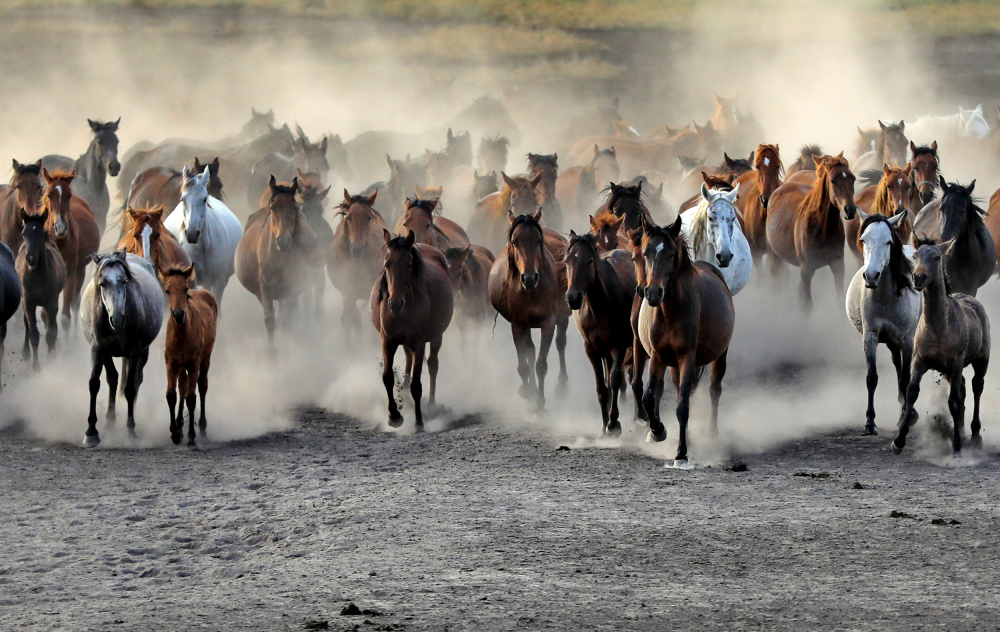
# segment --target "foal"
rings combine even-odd
[[[46,341],[49,354],[54,352],[58,329],[57,320],[59,295],[63,291],[66,280],[66,268],[63,258],[55,244],[51,241],[45,227],[49,217],[48,209],[39,215],[28,214],[22,209],[19,214],[23,225],[22,234],[23,239],[15,263],[23,290],[22,303],[24,315],[25,335],[22,355],[25,360],[32,356],[34,370],[39,371],[38,350],[40,339],[36,310],[42,308],[46,326]]]

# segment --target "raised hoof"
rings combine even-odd
[[[871,436],[878,436],[878,430],[876,424],[872,423],[867,423],[864,428],[864,435]]]
[[[398,414],[394,416],[390,414],[388,421],[389,426],[393,428],[398,428],[402,426],[404,419],[402,415]]]
[[[978,449],[982,449],[982,440],[981,435],[977,434],[971,436],[969,440],[969,444],[971,448]]]
[[[919,413],[915,410],[913,410],[907,421],[909,426],[914,426],[919,419]]]
[[[903,446],[898,446],[895,439],[890,443],[890,448],[893,453],[897,455],[901,454],[903,450]]]
[[[91,448],[95,447],[100,444],[100,439],[99,435],[89,435],[84,438],[83,447],[87,448]]]
[[[661,442],[665,440],[667,436],[667,434],[665,427],[660,434],[656,434],[653,430],[650,430],[647,435],[646,442],[648,443],[657,442]]]

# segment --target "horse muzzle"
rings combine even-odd
[[[844,215],[846,220],[852,220],[856,217],[858,209],[856,205],[852,203],[844,207]]]
[[[539,280],[539,273],[535,272],[531,273],[524,273],[520,275],[520,279],[522,287],[527,290],[533,290],[538,286]]]
[[[921,291],[925,289],[927,285],[927,276],[925,273],[913,274],[913,280],[914,290]]]
[[[200,236],[200,231],[189,230],[185,232],[185,238],[189,244],[197,244],[199,240]]]
[[[730,264],[733,258],[733,254],[730,252],[728,253],[720,253],[716,255],[717,262],[720,268],[727,268]]]
[[[863,272],[862,275],[864,282],[866,288],[871,289],[875,289],[877,286],[881,276],[881,272],[878,272],[870,274],[867,272]]]
[[[662,287],[654,286],[647,286],[644,294],[646,302],[652,307],[658,307],[662,302],[664,295],[664,290]]]
[[[186,315],[184,311],[180,309],[172,310],[172,318],[175,323],[179,325],[183,325],[186,319]]]
[[[568,304],[572,311],[578,310],[582,305],[582,300],[583,296],[582,292],[576,291],[571,290],[566,293],[565,297]]]
[[[363,244],[350,244],[350,253],[353,258],[359,258],[364,255],[365,249]]]
[[[925,205],[933,201],[934,197],[934,191],[933,187],[926,190],[920,189],[919,196],[921,203]]]
[[[113,331],[117,331],[121,329],[125,324],[125,320],[124,316],[118,315],[113,315],[109,317],[110,325]]]
[[[285,235],[281,235],[276,238],[276,247],[279,252],[286,252],[290,250],[292,241],[290,236]]]
[[[25,260],[26,264],[30,269],[34,269],[38,263],[38,255],[26,255]]]
[[[118,160],[114,159],[109,163],[108,167],[108,171],[110,176],[115,177],[119,174],[121,166]]]
[[[389,298],[388,302],[388,306],[391,313],[396,314],[401,313],[405,306],[405,299],[399,298]]]
[[[68,223],[64,221],[57,221],[54,226],[53,232],[55,237],[60,239],[65,238],[68,232]]]

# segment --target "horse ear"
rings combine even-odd
[[[95,121],[92,120],[88,118],[87,121],[91,129],[95,132],[99,131],[101,126],[99,122]]]
[[[416,201],[415,199],[407,197],[404,201],[404,208],[407,210],[411,209],[414,205]]]
[[[194,268],[193,264],[191,265],[190,265],[184,269],[182,271],[183,276],[190,278],[194,275]]]
[[[378,189],[375,189],[368,199],[368,204],[369,206],[373,206],[376,200],[378,192]]]
[[[125,261],[127,258],[127,251],[124,247],[111,254],[112,258],[122,261]]]
[[[881,130],[884,131],[888,128],[887,127],[881,120],[878,120],[878,124],[879,124]]]
[[[332,187],[333,186],[328,186],[328,187],[317,195],[318,199],[321,201],[325,199],[329,193]]]
[[[682,226],[682,219],[679,214],[676,219],[671,225],[667,227],[667,230],[670,235],[675,238],[679,236],[681,232]]]
[[[452,128],[449,127],[447,131],[447,139],[450,143],[454,138]]]
[[[813,160],[814,164],[817,168],[821,165],[822,161],[822,157],[814,155],[810,156]]]
[[[185,180],[189,179],[191,174],[191,168],[186,164],[184,164],[182,170],[182,175]],[[196,157],[195,162],[196,172],[198,169],[198,161]]]
[[[707,184],[711,182],[711,179],[709,175],[703,170],[702,169],[701,174],[703,178],[704,184]]]
[[[594,150],[595,158],[599,153],[599,148],[597,144],[595,144],[594,146]]]
[[[516,221],[516,217],[512,210],[508,209],[507,213],[507,217],[510,224],[512,224]]]
[[[862,209],[859,206],[856,211],[859,218],[861,222],[863,222],[867,219],[869,215]]]
[[[907,163],[903,170],[906,175],[908,176],[911,174],[912,170],[912,162],[907,162]]]
[[[213,172],[217,172],[219,168],[219,158],[217,155],[213,160],[209,167],[211,167]]]
[[[101,260],[104,256],[99,254],[95,251],[93,251],[89,254],[94,264],[99,264]]]
[[[276,186],[277,182],[275,177],[273,174],[270,176],[269,183],[269,187],[273,192],[273,190]]]
[[[900,132],[904,132],[905,130],[905,122],[904,120],[900,120],[898,124],[897,124],[900,131]]]
[[[738,198],[740,184],[741,183],[737,182],[731,191],[723,195],[732,203],[735,204]]]
[[[393,237],[392,235],[387,229],[383,228],[383,238],[386,245],[388,245],[390,241],[391,241]]]
[[[938,247],[943,255],[948,257],[956,241],[953,237],[953,239],[938,244]]]
[[[392,174],[396,173],[396,167],[395,163],[387,153],[386,156],[386,163],[390,170],[391,175]]]
[[[327,150],[328,146],[328,139],[325,135],[321,141],[319,147],[321,151],[325,154]]]
[[[947,189],[947,183],[945,179],[942,174],[941,176],[939,173],[939,185],[943,191],[944,190]]]
[[[296,177],[292,179],[291,187],[293,191],[293,193],[296,193],[300,191],[300,189],[298,181],[298,177]]]
[[[201,177],[203,181],[207,184],[210,180],[211,174],[210,165],[205,165],[201,173]]]
[[[843,150],[835,157],[843,159],[842,158],[844,157],[844,151]]]
[[[595,219],[593,215],[589,215],[588,217],[589,221],[589,225],[590,225],[592,230],[597,230]]]
[[[119,118],[113,123],[112,129],[113,131],[117,131],[119,127],[121,119],[121,117],[117,117]]]
[[[128,215],[133,219],[133,220],[139,217],[140,215],[139,211],[131,207],[127,208],[127,210]]]
[[[12,159],[12,168],[15,172],[19,170],[21,165],[20,164],[16,159]]]
[[[508,187],[513,188],[514,186],[514,182],[505,172],[501,171],[501,175],[504,182]]]
[[[70,171],[70,172],[65,179],[71,182],[74,180],[77,174],[77,170],[75,168]]]
[[[343,191],[344,199],[344,203],[348,205],[352,204],[352,199],[347,189],[345,187]]]
[[[902,212],[899,212],[895,214],[887,220],[890,225],[894,228],[897,228],[907,216],[906,211]],[[866,214],[862,219],[862,222],[867,216]],[[858,210],[859,214],[861,213],[860,207]]]
[[[614,146],[609,147],[609,151],[612,156],[616,156],[616,151]]]
[[[983,112],[982,108],[982,104],[980,102],[973,111],[977,114],[981,116]]]
[[[710,203],[712,199],[712,195],[708,187],[707,183],[703,183],[700,190],[702,198]]]
[[[413,231],[409,229],[406,239],[405,244],[407,248],[413,248],[415,241],[415,235]]]
[[[533,178],[531,178],[530,182],[533,187],[537,187],[540,183],[544,172],[538,171]]]
[[[620,229],[625,219],[624,215],[620,216],[616,216],[609,222],[614,226],[616,231]]]
[[[47,184],[51,184],[52,180],[52,178],[50,174],[47,169],[43,167],[42,170],[42,174],[44,179]]]
[[[539,208],[532,216],[534,221],[540,223],[542,218],[542,209],[540,206]]]
[[[34,164],[33,166],[39,169],[41,169],[42,165],[42,160],[40,159],[38,159]]]
[[[974,178],[966,188],[967,191],[970,195],[973,191],[976,183],[976,181]]]
[[[730,158],[726,152],[724,152],[724,164],[728,167],[733,167],[734,163],[734,161]]]
[[[884,175],[888,175],[891,170],[888,164],[887,163],[883,163],[883,173]]]
[[[569,236],[571,240],[578,236],[577,235],[574,230],[571,229],[569,233]]]
[[[938,146],[938,144],[936,140],[934,140],[930,146],[931,149],[935,152],[937,152]]]

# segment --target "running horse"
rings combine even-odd
[[[338,207],[337,215],[342,218],[335,230],[334,237],[327,255],[327,272],[332,284],[342,295],[344,310],[342,320],[345,330],[360,327],[361,317],[356,303],[370,296],[371,285],[377,277],[384,263],[381,251],[384,244],[383,231],[388,228],[381,214],[373,208],[378,195],[377,190],[369,195],[352,195],[344,188],[344,198]]]
[[[899,165],[905,164],[908,142],[905,132],[905,122],[901,120],[897,123],[886,124],[878,120],[880,129],[873,149],[863,154],[857,159],[855,167],[859,173],[866,169],[876,169],[882,164]]]
[[[42,165],[51,171],[59,169],[65,172],[76,170],[77,193],[87,204],[93,213],[102,232],[104,231],[110,206],[110,196],[107,184],[107,176],[117,177],[121,166],[118,159],[119,140],[117,134],[121,117],[113,122],[101,122],[88,119],[88,123],[94,136],[84,154],[75,160],[65,156],[55,155],[48,155],[42,158]]]
[[[751,250],[755,266],[759,266],[762,258],[767,252],[766,228],[768,203],[772,194],[782,183],[782,165],[778,145],[760,144],[754,155],[754,170],[737,177],[736,183],[741,193],[737,200],[740,222]]]
[[[938,184],[940,173],[940,165],[937,140],[926,146],[918,146],[910,142],[912,172],[911,176],[912,190],[910,198],[910,202],[907,206],[911,213],[915,215],[920,211],[923,206],[931,202],[935,196],[935,189]]]
[[[44,189],[41,173],[42,164],[41,160],[31,164],[23,164],[13,159],[13,175],[9,185],[0,186],[0,240],[16,254],[23,240],[21,233],[22,227],[20,211],[23,210],[29,214],[40,214],[43,201]]]
[[[563,236],[541,226],[542,210],[530,215],[516,215],[511,211],[507,211],[508,219],[507,244],[497,257],[490,272],[488,286],[491,302],[494,308],[510,323],[518,360],[518,372],[521,378],[520,396],[526,399],[535,398],[537,410],[542,411],[545,405],[544,384],[548,369],[547,358],[554,336],[560,362],[560,373],[557,393],[565,392],[568,380],[565,365],[565,345],[570,309],[564,297],[567,290],[566,273],[564,259],[567,243]],[[541,328],[541,336],[537,359],[530,329]],[[531,364],[535,365],[534,377],[531,371]]]
[[[534,178],[540,175],[541,177],[536,187],[538,192],[538,199],[547,218],[547,223],[554,229],[561,229],[563,221],[563,212],[557,194],[557,183],[559,171],[558,162],[558,154],[545,155],[529,153],[527,156],[529,177]]]
[[[66,268],[61,254],[50,238],[46,226],[49,216],[48,210],[43,210],[41,214],[28,214],[21,210],[24,240],[16,257],[16,267],[23,290],[22,301],[24,328],[24,342],[22,356],[25,361],[32,358],[34,371],[39,371],[38,349],[40,338],[36,309],[41,308],[46,326],[46,343],[49,356],[54,354],[58,328],[57,319],[59,295],[64,289],[66,278]]]

